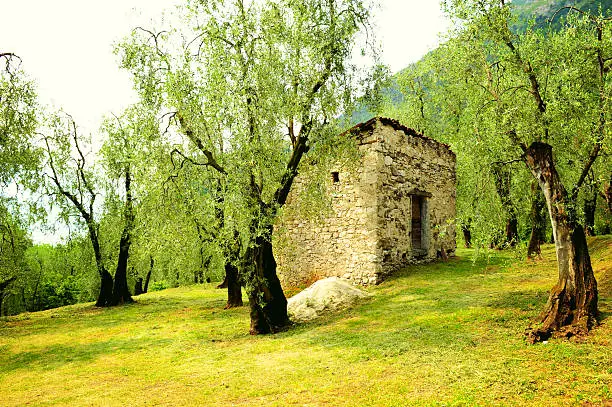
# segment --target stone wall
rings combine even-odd
[[[285,216],[275,233],[279,244],[274,244],[279,276],[284,286],[305,286],[321,278],[335,276],[349,279],[358,284],[372,284],[376,282],[375,276],[380,274],[380,264],[377,233],[378,221],[376,196],[380,185],[379,181],[380,155],[366,145],[359,147],[363,155],[362,164],[352,171],[339,167],[333,168],[333,172],[337,172],[338,182],[334,181],[331,173],[327,180],[327,191],[332,195],[330,214],[323,219],[313,220],[295,219]],[[304,184],[307,173],[296,178],[286,205],[292,205],[300,192],[304,191]]]
[[[419,135],[406,135],[407,130],[397,123],[386,124],[380,120],[374,130],[374,135],[381,141],[375,145],[377,152],[383,156],[384,168],[380,171],[381,187],[378,193],[379,238],[382,261],[382,278],[407,264],[420,260],[434,260],[443,249],[446,254],[452,255],[456,249],[454,224],[456,196],[456,159],[454,153],[445,145]],[[412,250],[412,202],[415,198],[422,201],[422,250]]]
[[[284,286],[303,286],[324,277],[333,276],[342,277],[363,285],[379,283],[386,276],[401,267],[416,261],[435,259],[437,252],[444,248],[448,254],[455,251],[455,229],[451,223],[455,216],[455,155],[444,145],[420,135],[390,119],[375,118],[348,131],[358,140],[363,159],[357,169],[334,168],[327,180],[327,189],[332,195],[330,213],[321,220],[306,220],[285,215],[276,229],[275,255],[277,259],[279,276]],[[423,230],[426,251],[414,253],[412,249],[412,200],[415,195],[421,197],[425,211]],[[286,205],[291,205],[304,190],[307,173],[297,177]]]

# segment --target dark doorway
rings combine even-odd
[[[420,251],[423,247],[422,242],[423,230],[422,232],[423,222],[422,220],[423,216],[423,197],[417,196],[412,196],[412,245],[413,251]]]

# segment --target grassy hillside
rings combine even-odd
[[[354,309],[274,336],[249,337],[247,308],[223,311],[224,293],[209,285],[166,290],[138,297],[138,303],[121,308],[95,309],[88,303],[0,320],[0,406],[44,405],[97,406],[147,405],[286,406],[523,405],[527,406],[598,405],[612,399],[612,237],[591,239],[592,262],[599,280],[603,323],[584,343],[556,340],[533,346],[525,345],[522,331],[542,307],[556,275],[553,248],[546,247],[543,260],[536,262],[515,260],[511,253],[494,252],[490,258],[471,263],[471,251],[461,250],[458,258],[449,262],[407,268],[392,279],[370,290],[374,296]]]

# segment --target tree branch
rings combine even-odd
[[[61,195],[70,200],[79,212],[86,222],[90,222],[92,214],[87,212],[82,202],[73,194],[66,190],[59,179],[56,168],[53,158],[50,146],[48,137],[42,136],[45,142],[46,148],[47,153],[49,157],[49,165],[53,175],[48,175],[49,177],[54,183],[58,189]]]
[[[579,179],[575,186],[573,187],[571,196],[575,198],[579,190],[582,186],[592,167],[598,156],[602,146],[600,142],[596,142],[591,152]]]
[[[209,166],[213,168],[222,174],[227,175],[226,170],[216,161],[212,152],[205,147],[201,139],[196,136],[191,128],[187,124],[181,114],[177,112],[175,117],[177,117],[182,129],[187,136],[207,158],[207,162],[199,165],[204,165]]]

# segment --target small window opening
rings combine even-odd
[[[339,172],[333,172],[331,173],[332,175],[332,179],[333,183],[338,183],[339,181]]]

